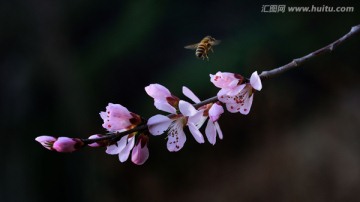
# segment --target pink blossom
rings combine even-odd
[[[147,136],[143,135],[140,135],[139,138],[138,142],[135,147],[134,147],[132,151],[132,155],[131,159],[133,163],[137,165],[141,165],[145,163],[149,156],[149,151],[147,145],[148,140]]]
[[[128,110],[128,109],[119,104],[115,104],[109,103],[107,107],[106,108],[106,112],[100,112],[100,115],[104,122],[102,126],[106,129],[111,132],[116,132],[127,128],[132,125],[130,121],[133,117],[129,111]]]
[[[148,120],[148,124],[149,132],[153,135],[159,135],[163,133],[168,130],[168,138],[167,147],[169,151],[179,151],[183,147],[186,140],[186,136],[183,130],[184,126],[188,126],[191,133],[197,142],[204,143],[204,138],[199,129],[201,127],[205,120],[203,116],[204,110],[197,110],[189,103],[185,101],[180,100],[178,104],[179,110],[181,114],[174,113],[170,116],[156,115],[152,117]],[[186,87],[183,87],[183,93],[188,97],[195,102],[200,102],[200,101],[191,90]]]
[[[221,88],[217,95],[220,96],[227,94],[225,95],[235,95],[239,93],[245,86],[246,85],[241,85],[244,79],[243,78],[241,75],[232,73],[224,72],[220,72],[220,71],[213,75],[210,74],[211,80],[210,78],[211,81],[216,87]]]
[[[183,116],[179,116],[173,123],[170,127],[168,134],[168,138],[167,147],[169,151],[178,151],[183,147],[186,140],[186,138],[185,134],[183,130],[184,126],[188,126],[190,132],[198,143],[204,143],[204,139],[203,136],[199,130],[199,129],[202,125],[204,123],[203,116],[203,110],[196,110],[190,103],[181,100],[179,103],[179,109]]]
[[[146,90],[147,94],[153,98],[154,98],[154,104],[157,109],[170,113],[176,113],[176,107],[178,102],[178,98],[172,95],[171,94],[169,90],[165,87],[159,84],[150,84],[149,86],[145,87],[145,92]]]
[[[118,155],[119,157],[120,162],[125,162],[128,158],[131,150],[133,149],[135,141],[135,137],[133,136],[125,135],[115,144],[111,145],[107,147],[106,153],[113,155]]]
[[[211,79],[211,83],[212,81],[216,87],[221,88],[230,88],[235,87],[238,83],[240,79],[241,78],[237,78],[237,77],[234,73],[222,72],[218,71],[215,75],[210,74]]]
[[[54,143],[52,148],[58,152],[72,152],[76,150],[81,146],[84,144],[79,140],[80,139],[65,137],[59,137]]]
[[[218,120],[220,116],[224,111],[223,107],[219,104],[221,103],[214,103],[209,110],[209,118],[205,131],[206,136],[209,142],[214,145],[216,142],[216,137],[218,133],[220,139],[223,139],[223,135],[219,125],[218,122]]]
[[[226,104],[226,107],[228,111],[233,113],[240,112],[240,113],[245,115],[249,113],[253,101],[254,89],[259,91],[262,89],[262,85],[261,80],[259,76],[256,71],[251,75],[250,82],[251,83],[241,84],[237,86],[241,88],[234,87],[233,89],[238,89],[236,90],[232,90],[226,87],[220,90],[218,94],[218,99],[222,102]],[[237,90],[242,89],[239,91]]]
[[[35,139],[35,140],[44,146],[46,149],[53,150],[53,145],[56,140],[56,138],[51,136],[40,136]]]

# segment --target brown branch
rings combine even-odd
[[[114,139],[124,135],[130,134],[131,133],[140,131],[145,130],[147,129],[147,125],[145,123],[134,128],[121,132],[112,133],[108,135],[103,136],[98,138],[88,139],[81,139],[82,142],[86,144],[90,144],[96,142],[104,140]]]
[[[360,33],[360,25],[356,25],[358,26],[353,26],[351,30],[346,34],[337,40],[330,44],[309,54],[304,56],[300,58],[295,59],[291,62],[287,64],[277,68],[268,71],[264,71],[259,75],[261,79],[271,78],[272,77],[299,66],[305,62],[318,56],[333,51],[336,47],[344,42],[356,34]],[[121,132],[115,133],[98,138],[90,139],[80,139],[86,144],[90,144],[98,141],[116,138],[125,135],[135,132],[140,131],[147,130],[147,126],[145,122],[144,124],[138,126],[129,130]],[[200,107],[204,105],[218,101],[217,95],[203,101],[192,105],[196,108]]]
[[[346,34],[337,40],[330,44],[326,46],[311,53],[300,58],[295,59],[291,62],[287,64],[277,68],[268,71],[264,71],[259,75],[261,79],[269,78],[280,74],[284,72],[299,66],[303,64],[303,63],[320,55],[333,51],[336,47],[344,42],[353,36],[359,33],[360,33],[360,25],[355,25],[357,26],[353,26],[351,30]]]

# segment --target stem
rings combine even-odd
[[[82,142],[86,144],[90,144],[95,142],[110,139],[112,139],[120,136],[129,134],[135,132],[145,130],[147,129],[147,125],[145,124],[143,124],[136,127],[126,131],[113,133],[109,135],[103,136],[98,138],[90,139],[81,139]]]
[[[264,71],[259,75],[261,79],[271,78],[272,77],[299,66],[305,62],[320,55],[333,51],[336,47],[344,42],[356,34],[360,33],[360,23],[359,25],[353,26],[351,30],[346,34],[337,40],[330,44],[324,47],[304,56],[300,58],[295,59],[289,63],[285,65],[279,67],[268,71]],[[90,144],[98,141],[116,138],[125,135],[138,131],[147,130],[147,125],[148,124],[144,123],[136,127],[126,131],[114,133],[99,138],[89,139],[80,139],[86,144]],[[197,108],[210,103],[218,101],[217,95],[203,101],[192,105]]]
[[[196,108],[198,108],[204,105],[218,101],[218,100],[217,96],[215,96],[210,98],[209,98],[201,102],[194,104],[192,105]]]
[[[356,34],[360,33],[360,25],[356,25],[351,28],[350,32],[349,32],[337,40],[330,44],[324,47],[304,56],[300,58],[295,59],[291,62],[287,64],[277,68],[268,71],[264,71],[259,75],[261,79],[269,78],[280,74],[284,72],[299,66],[303,64],[305,62],[320,55],[333,51],[336,47],[344,42]]]

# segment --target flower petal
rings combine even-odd
[[[185,86],[183,86],[182,91],[184,95],[190,99],[195,103],[197,103],[201,102],[199,98],[188,88]]]
[[[169,131],[168,136],[167,147],[170,152],[176,152],[180,150],[184,145],[186,141],[186,136],[183,130],[183,126],[181,122],[184,121],[180,119],[173,123],[173,124],[170,130]]]
[[[246,115],[249,113],[252,105],[253,99],[253,95],[254,95],[253,93],[249,99],[248,95],[247,93],[245,99],[244,97],[244,102],[242,106],[241,106],[239,111],[240,111],[241,114]]]
[[[216,103],[214,103],[209,110],[209,116],[211,121],[213,122],[217,121],[222,113],[224,113],[224,109],[223,108],[220,104]]]
[[[232,88],[236,87],[239,81],[238,79],[236,79],[232,80],[228,85],[228,88]]]
[[[216,129],[214,123],[210,120],[209,120],[206,127],[205,132],[207,138],[209,142],[213,145],[216,143]]]
[[[145,163],[149,156],[149,151],[146,143],[142,149],[141,144],[142,146],[141,141],[133,148],[132,153],[131,160],[134,164],[139,165],[141,165]]]
[[[235,87],[239,81],[238,77],[237,79],[234,73],[222,72],[218,71],[215,75],[211,75],[210,73],[211,80],[210,78],[211,81],[216,87],[221,88],[227,88],[231,89]]]
[[[75,139],[67,137],[59,137],[54,143],[52,148],[58,152],[72,152],[76,150],[76,146],[77,142]]]
[[[170,97],[171,95],[170,91],[165,87],[159,84],[150,84],[149,86],[145,87],[145,90],[148,95],[155,99],[166,99],[166,97]]]
[[[51,136],[40,136],[34,139],[38,142],[44,147],[49,150],[53,150],[53,144],[56,140],[56,138]]]
[[[124,162],[128,159],[130,152],[134,146],[135,141],[135,137],[134,136],[127,139],[128,142],[124,149],[119,153],[119,158],[120,162]]]
[[[155,100],[154,104],[157,109],[164,111],[169,113],[176,114],[176,109],[172,106],[166,101],[160,100]]]
[[[259,91],[262,89],[262,83],[260,78],[257,72],[256,70],[254,73],[253,72],[250,78],[250,83],[253,88]]]
[[[235,98],[235,96],[221,95],[223,96],[218,96],[219,101],[221,101],[223,103],[236,103]]]
[[[200,143],[204,143],[204,138],[200,131],[199,130],[193,123],[189,122],[187,123],[189,124],[187,124],[191,133],[194,137],[197,142]]]
[[[233,103],[226,103],[226,107],[228,111],[232,113],[236,113],[239,112],[240,108],[241,108],[241,104]]]
[[[164,133],[169,127],[173,120],[172,120],[166,116],[158,114],[159,115],[155,115],[150,118],[147,123],[149,131],[152,135],[160,135]]]
[[[227,93],[231,91],[231,89],[223,88],[217,93],[217,95],[218,97],[226,95]]]
[[[207,117],[203,115],[204,113],[204,109],[197,111],[193,116],[188,117],[188,123],[190,122],[194,124],[198,129],[201,128],[201,127],[204,123],[206,121]]]
[[[114,144],[107,146],[106,153],[112,155],[119,154],[125,147],[127,143],[127,139],[128,135],[123,136],[116,144]]]
[[[198,111],[189,103],[185,101],[181,100],[179,102],[179,109],[182,114],[186,116],[191,116],[197,113]]]
[[[241,89],[242,91],[246,85],[247,84],[241,84],[243,85],[239,85],[237,86],[233,89],[227,93],[227,95],[232,96],[234,96],[240,93]]]
[[[108,119],[107,114],[107,113],[102,111],[102,112],[99,113],[101,118],[104,120]]]
[[[223,134],[221,129],[218,123],[218,122],[213,123],[215,124],[215,127],[218,135],[220,139],[223,139]]]

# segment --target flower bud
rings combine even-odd
[[[148,138],[146,135],[140,135],[138,141],[138,142],[135,147],[134,147],[132,151],[132,155],[131,159],[133,163],[137,165],[141,165],[145,163],[149,156],[149,151],[147,146]]]
[[[59,137],[54,143],[52,148],[58,152],[72,152],[76,150],[81,147],[84,143],[79,139],[75,138],[63,137]]]
[[[53,145],[56,140],[56,138],[51,136],[40,136],[36,138],[34,139],[47,149],[52,150],[53,150]]]
[[[106,129],[111,132],[114,132],[122,130],[127,128],[131,126],[130,119],[134,118],[133,117],[129,111],[128,110],[128,109],[119,104],[115,104],[109,103],[107,107],[106,108],[106,112],[100,112],[100,115],[104,122],[102,126]]]

